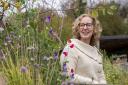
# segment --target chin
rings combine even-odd
[[[92,35],[81,35],[81,39],[90,39]]]
[[[86,39],[90,39],[90,37],[86,36],[82,37],[81,38],[81,39],[86,40]]]

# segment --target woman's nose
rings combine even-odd
[[[84,29],[87,29],[87,26],[85,24]]]

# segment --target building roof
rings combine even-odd
[[[105,50],[110,53],[122,53],[120,54],[124,53],[128,53],[128,35],[118,35],[114,36],[101,36],[100,41],[100,48],[103,50]]]

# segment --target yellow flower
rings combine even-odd
[[[3,2],[3,9],[6,10],[8,9],[9,5],[9,3],[5,2]]]
[[[15,6],[18,10],[21,6],[21,2],[16,2],[15,5]]]
[[[0,6],[4,5],[3,4],[1,0],[0,2]]]
[[[0,17],[1,16],[4,14],[0,13]]]

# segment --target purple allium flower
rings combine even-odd
[[[49,31],[49,34],[52,34],[53,32],[52,26]]]
[[[57,60],[58,58],[58,53],[56,52],[54,52],[54,59]]]
[[[26,68],[28,67],[22,66],[20,69],[20,70],[22,73],[26,73],[28,69]]]
[[[9,33],[12,35],[17,35],[12,31]]]
[[[10,43],[11,41],[12,43],[10,36],[6,36],[5,41]]]
[[[46,18],[45,16],[45,21],[46,23],[50,23],[51,18],[52,17],[48,16]]]
[[[41,66],[38,64],[34,64],[34,65],[35,68],[39,68]]]

